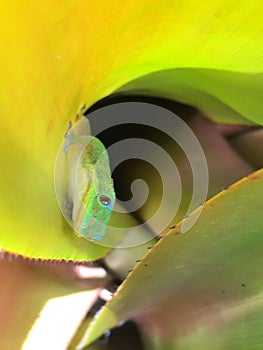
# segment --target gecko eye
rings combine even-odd
[[[108,196],[104,195],[100,195],[99,198],[100,203],[105,206],[107,207],[108,206],[111,204],[111,200]]]

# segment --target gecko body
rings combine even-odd
[[[115,194],[112,180],[108,155],[104,146],[99,139],[91,135],[89,121],[85,116],[80,116],[74,125],[70,122],[68,130],[65,135],[63,149],[66,157],[67,171],[67,196],[65,206],[65,211],[69,219],[72,223],[74,230],[78,236],[91,240],[97,241],[102,239],[111,216],[116,197]]]

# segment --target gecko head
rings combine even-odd
[[[86,210],[84,215],[79,223],[78,230],[79,235],[90,240],[97,241],[101,240],[105,234],[106,228],[112,214],[113,207],[115,203],[115,192],[108,194],[101,193],[93,195],[90,199]]]

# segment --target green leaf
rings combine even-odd
[[[245,124],[255,123],[263,126],[263,120],[261,111],[262,107],[262,101],[260,97],[263,93],[263,75],[257,73],[229,72],[224,70],[191,68],[177,68],[179,69],[162,70],[155,73],[148,74],[127,84],[118,91],[128,94],[143,94],[172,99],[194,106],[201,110],[213,120],[222,123]]]
[[[246,349],[253,347],[254,342],[263,342],[262,324],[260,320],[263,316],[262,295],[263,275],[262,234],[263,226],[261,210],[262,206],[263,169],[236,183],[207,202],[200,217],[194,226],[185,234],[180,234],[180,227],[191,220],[191,215],[175,229],[170,231],[149,253],[136,267],[119,289],[111,301],[107,303],[93,323],[82,344],[90,344],[106,330],[115,326],[119,322],[126,319],[134,319],[158,341],[176,338],[181,345],[189,342],[193,345],[198,338],[199,349],[215,336],[220,345],[231,343],[232,347],[241,343],[240,336]]]
[[[199,3],[194,0],[180,1],[167,0],[153,3],[146,0],[123,1],[121,12],[115,1],[65,1],[62,7],[59,1],[47,0],[44,7],[32,2],[24,3],[18,1],[2,2],[0,10],[1,17],[0,28],[2,54],[0,60],[2,74],[0,88],[1,137],[0,141],[1,179],[2,187],[0,205],[1,227],[0,245],[2,249],[26,256],[45,259],[91,260],[104,256],[108,250],[72,237],[61,216],[57,205],[53,183],[54,166],[58,149],[68,125],[84,102],[88,106],[113,93],[135,80],[154,74],[159,74],[126,89],[130,94],[132,89],[146,89],[145,93],[161,94],[197,106],[214,119],[226,122],[246,123],[254,122],[262,125],[262,74],[263,70],[262,49],[263,37],[262,2],[228,0]],[[159,87],[164,83],[163,92]]]

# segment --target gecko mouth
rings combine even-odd
[[[79,236],[83,237],[89,240],[98,241],[102,239],[105,233],[110,216],[110,212],[108,216],[103,210],[100,214],[100,212],[96,215],[91,216],[90,220],[87,221],[80,224],[79,227],[76,227],[76,230]]]

